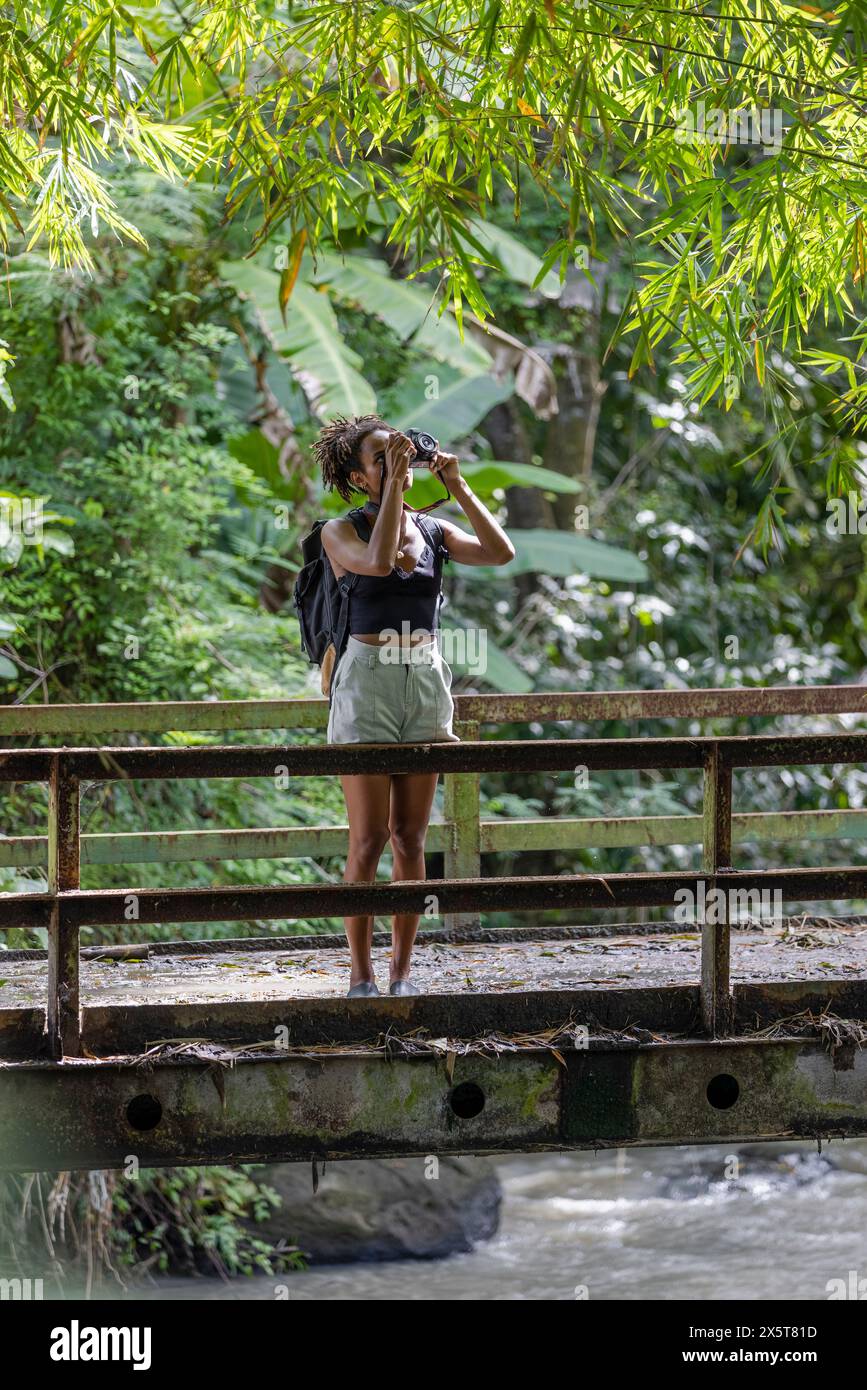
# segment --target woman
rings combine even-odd
[[[350,519],[333,519],[322,528],[322,544],[338,580],[348,572],[359,576],[350,592],[348,642],[333,671],[327,741],[375,743],[459,741],[452,730],[451,670],[442,655],[438,639],[438,613],[443,558],[469,565],[502,565],[516,554],[506,534],[462,478],[457,457],[438,451],[431,464],[474,529],[472,536],[449,521],[429,521],[442,547],[432,548],[402,497],[413,483],[411,464],[416,452],[411,440],[376,416],[339,418],[323,428],[314,447],[325,484],[349,503],[353,491],[366,493],[364,511],[372,527],[368,543],[360,539]],[[384,846],[391,839],[394,882],[425,878],[424,844],[439,773],[421,773],[348,775],[341,777],[349,823],[349,850],[344,876],[346,882],[373,882]],[[378,995],[371,959],[373,919],[370,915],[344,919],[352,960],[349,997]],[[418,994],[408,975],[420,914],[405,913],[394,916],[389,994]]]

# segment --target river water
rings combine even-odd
[[[828,1300],[830,1280],[863,1279],[867,1297],[867,1141],[833,1141],[818,1155],[816,1144],[670,1148],[514,1157],[497,1164],[505,1193],[499,1234],[470,1253],[440,1260],[323,1267],[278,1279],[165,1281],[149,1296],[188,1299],[391,1300],[764,1300]]]

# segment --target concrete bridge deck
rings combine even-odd
[[[700,974],[701,928],[681,927],[599,937],[576,929],[491,931],[490,939],[458,943],[418,937],[413,977],[423,994],[498,994],[522,991],[654,988],[697,983]],[[298,937],[267,943],[258,938],[248,949],[232,949],[224,942],[195,942],[125,948],[125,955],[81,959],[81,1001],[84,1009],[123,1005],[130,1011],[157,1005],[201,1005],[222,1001],[298,1001],[344,998],[349,974],[349,950],[324,939]],[[783,926],[735,930],[732,935],[731,975],[732,983],[812,980],[844,981],[867,976],[867,922],[806,918],[788,918]],[[0,957],[0,1010],[29,1009],[46,998],[48,960],[25,959]],[[384,943],[372,950],[379,988],[387,988],[389,947]]]
[[[82,959],[82,1056],[47,1060],[44,1000],[46,962],[13,954],[1,964],[0,1167],[16,1169],[145,1165],[577,1148],[674,1143],[856,1137],[867,1132],[867,923],[801,917],[787,920],[784,928],[732,932],[732,1037],[709,1041],[703,1033],[699,989],[700,931],[656,927],[615,935],[610,928],[492,931],[490,940],[421,942],[415,974],[425,994],[407,999],[346,1000],[347,953],[338,938],[291,938],[248,947],[196,942],[151,947],[145,958]],[[385,940],[373,952],[384,981],[388,948]]]

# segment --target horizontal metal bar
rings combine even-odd
[[[62,752],[68,774],[82,780],[321,776],[378,772],[533,772],[577,770],[620,770],[701,768],[709,749],[718,746],[724,767],[738,767],[867,762],[867,735],[863,734],[769,736],[677,739],[543,740],[487,740],[456,743],[296,745],[265,747],[259,745],[200,748],[119,748],[0,751],[0,781],[36,781],[48,778],[53,757]]]
[[[736,982],[733,986],[734,1031],[741,1035],[767,1028],[771,1024],[794,1019],[807,1013],[818,1017],[827,1011],[839,1018],[867,1023],[867,978],[815,980],[798,979]]]
[[[290,1046],[315,1045],[326,1039],[335,1042],[359,1043],[379,1033],[422,1031],[430,1037],[474,1038],[494,1033],[528,1035],[552,1030],[568,1020],[594,1030],[622,1031],[634,1027],[666,1035],[694,1035],[701,1025],[698,984],[646,988],[582,987],[570,989],[526,990],[493,994],[432,994],[406,998],[395,1011],[391,997],[373,1001],[361,1012],[347,1007],[344,998],[311,998],[276,1001],[244,1000],[193,1005],[88,1006],[84,1012],[83,1039],[94,1056],[140,1051],[160,1038],[208,1037],[216,1040],[259,1041],[275,1038],[278,1028]],[[739,1032],[748,1032],[808,1010],[818,1014],[829,1008],[842,1017],[867,1021],[867,980],[793,981],[734,985],[734,1021]]]
[[[143,1167],[367,1157],[518,1152],[681,1143],[723,1143],[867,1134],[867,1051],[847,1056],[843,1065],[817,1041],[672,1042],[562,1050],[559,1058],[542,1048],[488,1056],[475,1052],[454,1057],[344,1054],[240,1058],[220,1069],[209,1059],[154,1063],[146,1070],[117,1060],[78,1060],[74,1063],[8,1063],[0,1069],[0,1169],[16,1171],[121,1168],[133,1153]]]
[[[51,923],[51,916],[54,899],[48,894],[0,894],[0,930],[9,930],[18,929],[32,931],[39,929],[48,929]]]
[[[221,861],[239,859],[274,859],[308,857],[323,857],[345,853],[348,841],[348,826],[296,827],[215,831],[197,831],[91,834],[81,836],[81,865]],[[47,836],[0,837],[0,867],[41,867],[47,863]],[[441,822],[430,822],[425,846],[429,852],[440,852],[446,843],[447,831]]]
[[[112,733],[227,732],[231,730],[248,731],[278,728],[326,728],[328,716],[328,701],[320,697],[283,700],[189,701],[0,706],[0,737],[41,736],[64,734],[102,735]]]
[[[189,862],[215,862],[238,859],[274,859],[329,856],[345,853],[348,842],[347,825],[233,830],[87,834],[81,837],[81,861],[82,865]],[[554,849],[692,845],[702,841],[702,821],[700,816],[678,815],[657,817],[551,818],[483,820],[480,825],[482,853],[523,852]],[[766,841],[793,842],[808,839],[848,838],[867,839],[867,810],[827,810],[819,811],[745,813],[733,817],[733,838],[738,843]],[[47,836],[0,837],[0,867],[43,867],[47,862]],[[432,820],[427,833],[426,848],[429,853],[441,852],[448,843],[449,827]]]
[[[703,828],[702,817],[693,814],[651,817],[614,817],[592,818],[555,817],[501,819],[481,821],[481,849],[483,853],[583,848],[625,848],[649,846],[686,846],[701,843]],[[732,817],[733,841],[740,843],[767,841],[782,842],[835,838],[867,839],[867,810],[826,810],[818,811],[741,813]],[[2,860],[2,844],[0,840],[0,864]]]
[[[606,692],[567,692],[520,695],[456,695],[456,717],[494,724],[542,720],[630,720],[640,718],[679,718],[696,719],[757,716],[867,713],[867,687],[858,684],[841,686],[726,688]],[[270,728],[325,728],[328,711],[327,701],[318,697],[307,699],[129,703],[7,706],[0,708],[0,737],[84,733],[254,730]]]
[[[725,688],[604,692],[568,692],[521,695],[458,695],[455,702],[460,718],[486,723],[574,720],[582,722],[669,718],[690,720],[763,716],[867,713],[867,687],[854,685],[818,687],[761,687],[738,689]]]
[[[715,740],[707,739],[705,744],[718,743],[721,766],[732,769],[756,767],[806,765],[844,763],[856,763],[867,760],[867,734],[832,734],[816,736],[785,736],[723,737]]]
[[[482,879],[405,881],[396,883],[356,883],[196,889],[140,889],[72,891],[59,894],[68,921],[75,926],[122,925],[131,921],[145,924],[253,920],[296,920],[328,916],[394,913],[424,913],[427,920],[433,897],[438,915],[475,910],[482,912],[575,909],[595,910],[653,906],[679,907],[678,894],[689,893],[697,900],[716,886],[729,893],[760,893],[768,904],[778,892],[782,901],[841,901],[867,898],[867,866],[750,871],[726,870],[715,875],[678,872],[657,873],[573,874]],[[44,915],[54,900],[50,895],[0,894],[0,929],[46,924]]]
[[[701,767],[703,754],[700,740],[581,740],[480,741],[460,743],[408,744],[350,744],[267,746],[256,745],[201,748],[116,748],[63,750],[66,766],[81,780],[212,778],[319,776],[387,771],[396,774],[424,771],[459,772],[562,771],[581,765],[596,768],[648,767]],[[53,750],[0,751],[0,781],[44,780],[50,774]]]

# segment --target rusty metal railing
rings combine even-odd
[[[772,687],[740,690],[569,692],[554,695],[456,696],[456,729],[464,740],[478,739],[481,725],[515,721],[579,721],[787,716],[856,713],[867,711],[867,686],[812,687]],[[448,877],[479,877],[482,853],[697,844],[703,839],[702,817],[685,815],[589,818],[481,819],[478,776],[445,774],[443,821],[433,819],[426,841],[430,852],[443,852]],[[154,733],[326,727],[328,707],[323,699],[0,707],[0,738],[80,734],[96,737],[121,732]],[[84,835],[80,845],[81,864],[142,863],[338,855],[347,849],[346,825]],[[859,810],[735,814],[732,821],[733,842],[847,837],[867,838],[867,812]],[[0,836],[0,868],[46,868],[48,857],[47,836]],[[477,916],[471,913],[446,920],[450,929],[478,926]]]
[[[739,872],[731,867],[732,827],[750,817],[732,817],[731,778],[735,768],[865,762],[867,734],[773,735],[726,737],[478,741],[479,724],[497,720],[610,719],[614,717],[730,717],[745,714],[864,713],[867,690],[858,686],[754,691],[626,692],[622,695],[458,696],[461,744],[282,746],[208,746],[204,748],[83,748],[9,749],[0,753],[0,781],[45,781],[49,784],[48,891],[43,894],[0,894],[0,929],[46,927],[49,938],[49,993],[47,1017],[51,1055],[72,1057],[81,1051],[79,996],[79,935],[83,926],[117,926],[131,920],[146,923],[214,922],[425,910],[432,883],[301,885],[285,887],[82,891],[79,792],[82,781],[193,777],[274,777],[277,770],[296,777],[426,769],[446,774],[446,877],[435,882],[440,911],[452,925],[492,909],[623,908],[672,905],[675,893],[725,885],[726,890],[772,892],[799,903],[867,896],[867,866]],[[479,773],[577,770],[697,769],[703,772],[703,873],[562,874],[548,877],[479,878],[482,837],[478,793]],[[196,705],[44,706],[0,710],[0,737],[25,733],[36,734],[128,730],[165,731],[175,728],[303,727],[327,711],[324,701],[200,703]],[[726,1033],[731,1018],[728,912],[723,919],[703,922],[701,991],[703,1024],[713,1037]],[[801,817],[836,816],[840,813],[792,813]],[[694,825],[697,817],[662,817]]]

